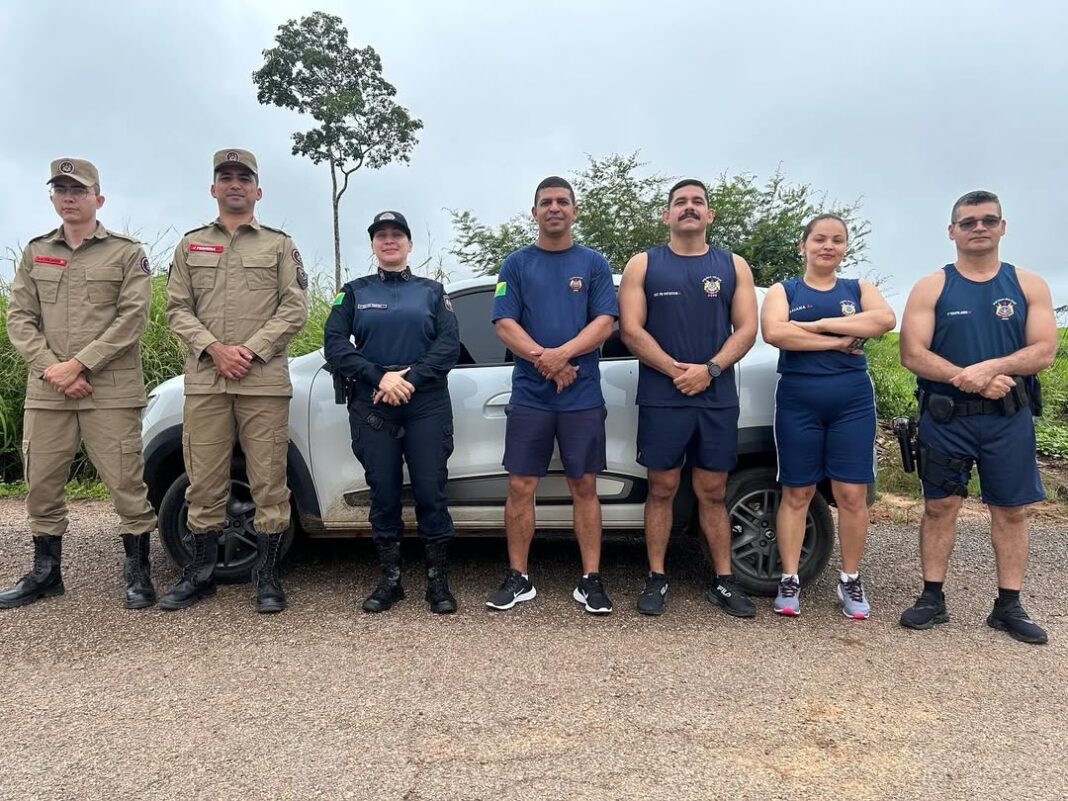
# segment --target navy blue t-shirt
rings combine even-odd
[[[565,251],[549,251],[532,244],[514,252],[505,258],[500,271],[492,309],[492,320],[513,319],[542,347],[555,348],[572,339],[595,318],[602,315],[619,316],[618,305],[610,265],[601,253],[575,243]],[[575,382],[558,394],[555,383],[539,374],[527,354],[514,354],[511,403],[554,411],[571,411],[595,408],[604,404],[600,386],[599,355],[596,350],[570,361],[580,368]]]
[[[935,324],[930,351],[963,368],[982,361],[1002,357],[1026,347],[1027,302],[1013,265],[1002,262],[995,277],[978,283],[961,275],[953,264],[944,265],[945,283],[935,306]],[[972,397],[951,385],[920,378],[917,383],[926,391],[958,397]]]
[[[718,352],[733,331],[731,308],[736,286],[736,274],[732,253],[713,246],[702,256],[684,256],[676,254],[665,244],[648,250],[644,285],[647,313],[645,328],[664,351],[676,361],[693,364],[707,363]],[[679,391],[670,377],[647,365],[640,363],[637,399],[638,405],[659,406],[697,406],[707,408],[726,408],[739,405],[733,366],[724,370],[704,392],[689,397]]]
[[[808,322],[829,318],[851,316],[861,311],[860,286],[858,279],[838,278],[834,286],[827,290],[818,290],[807,285],[801,277],[782,280],[789,307],[789,321]],[[794,351],[780,349],[777,372],[819,375],[831,375],[867,369],[867,360],[864,354],[855,355],[840,351]]]

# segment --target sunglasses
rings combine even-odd
[[[1000,216],[992,215],[988,215],[981,218],[966,218],[959,220],[955,223],[962,231],[970,231],[974,229],[980,222],[986,230],[992,229],[999,225],[1002,219]]]

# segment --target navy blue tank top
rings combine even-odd
[[[647,266],[644,283],[647,311],[645,328],[667,354],[677,361],[696,364],[705,363],[715,355],[732,332],[731,306],[736,286],[736,275],[731,252],[710,246],[706,254],[699,256],[679,256],[665,244],[647,251]],[[732,407],[739,404],[733,367],[724,370],[720,377],[713,380],[706,391],[694,396],[685,396],[675,387],[671,378],[644,364],[640,364],[637,397],[638,405],[661,406],[696,406],[710,408]]]
[[[858,279],[838,278],[834,286],[827,290],[817,290],[807,285],[801,277],[782,280],[789,307],[789,321],[808,322],[829,318],[850,316],[861,311],[860,287]],[[778,372],[782,374],[791,373],[819,375],[831,375],[867,369],[866,355],[854,355],[840,351],[793,351],[781,349],[778,362]]]
[[[945,283],[935,306],[935,323],[930,350],[958,366],[965,367],[982,361],[1005,356],[1026,346],[1025,328],[1027,315],[1027,302],[1013,265],[1002,262],[996,275],[987,281],[977,282],[962,276],[953,264],[944,265]],[[920,378],[917,382],[922,390],[958,397],[977,397],[962,392],[951,385]]]

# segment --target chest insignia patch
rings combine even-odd
[[[576,293],[580,292],[583,287],[583,279],[578,276],[574,276],[569,279],[568,285],[571,292]]]
[[[712,275],[714,276],[707,276],[702,279],[702,288],[706,295],[711,298],[715,298],[718,297],[721,289],[722,281],[720,277]]]
[[[66,267],[68,263],[66,259],[57,257],[43,256],[39,255],[34,257],[34,263],[47,264],[62,267]]]
[[[357,310],[366,310],[370,309],[377,310],[384,310],[388,309],[388,304],[382,303],[364,303],[360,304],[357,304]]]
[[[220,253],[224,253],[224,246],[220,245],[206,244],[193,242],[190,243],[188,248],[189,252],[197,252]]]
[[[851,300],[844,300],[840,302],[840,308],[842,316],[850,316],[855,315],[857,311],[855,303]]]
[[[1015,309],[1016,301],[1007,298],[1003,298],[994,301],[995,313],[997,317],[1004,320],[1013,317],[1015,313]]]

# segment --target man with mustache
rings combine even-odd
[[[278,573],[282,537],[290,524],[289,492],[286,480],[289,402],[292,393],[286,349],[289,341],[305,323],[307,275],[292,239],[282,231],[262,224],[254,217],[255,204],[262,196],[255,156],[245,149],[225,149],[214,153],[212,194],[220,213],[214,222],[185,233],[176,250],[169,275],[167,317],[171,327],[187,346],[183,446],[187,476],[188,526],[193,538],[193,557],[176,586],[159,600],[162,609],[183,609],[215,593],[214,570],[218,553],[218,537],[226,521],[235,432],[241,448],[256,509],[254,522],[258,554],[251,578],[257,587],[256,608],[261,613],[281,612],[287,603]]]
[[[486,600],[490,608],[504,610],[535,597],[536,591],[527,574],[527,559],[535,528],[535,491],[542,476],[546,475],[556,442],[574,506],[574,525],[584,572],[571,596],[591,614],[606,615],[613,609],[599,573],[601,538],[601,509],[596,490],[596,474],[606,468],[605,406],[600,384],[598,350],[611,333],[618,309],[610,266],[602,254],[573,242],[572,227],[578,213],[573,189],[565,179],[553,175],[537,186],[532,214],[538,225],[537,242],[512,253],[502,262],[492,310],[497,336],[515,356],[503,464],[510,474],[505,516],[510,566],[503,585]]]
[[[1038,409],[1036,373],[1052,364],[1058,343],[1050,290],[1042,277],[1001,261],[998,245],[1007,228],[998,196],[988,191],[973,191],[958,199],[952,209],[948,233],[956,248],[956,261],[921,279],[912,290],[904,310],[900,341],[902,365],[917,375],[919,408],[919,471],[925,502],[920,532],[923,590],[914,605],[903,612],[899,622],[905,627],[924,630],[949,620],[943,589],[956,532],[956,520],[965,496],[973,464],[978,468],[982,500],[989,508],[999,591],[986,623],[1024,643],[1047,643],[1047,633],[1030,618],[1019,599],[1028,557],[1028,505],[1045,499],[1036,460],[1036,440],[1032,409]]]
[[[663,614],[668,586],[665,558],[672,520],[672,508],[684,461],[689,458],[701,525],[715,569],[705,598],[734,617],[754,617],[756,607],[732,580],[730,529],[724,503],[727,474],[736,465],[738,396],[733,367],[753,346],[757,330],[757,303],[751,270],[742,257],[708,245],[705,231],[716,215],[709,206],[706,185],[695,179],[682,179],[671,188],[663,218],[671,233],[667,243],[632,257],[624,271],[619,293],[621,338],[639,360],[637,460],[648,469],[648,493],[645,510],[645,533],[650,572],[636,607],[649,616]]]

